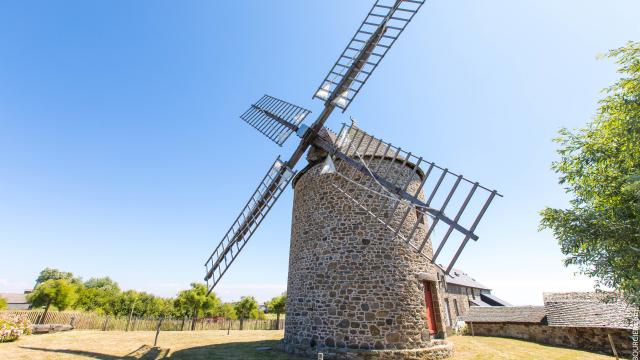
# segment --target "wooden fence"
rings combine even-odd
[[[114,317],[87,312],[67,311],[49,311],[42,324],[72,324],[76,330],[100,330],[107,331],[111,330],[128,331],[155,331],[159,322],[159,318],[155,317]],[[195,318],[195,330],[240,330],[240,320],[215,319],[207,318]],[[277,325],[277,320],[268,320],[244,319],[243,324],[243,330],[272,330],[284,328],[284,318]],[[160,331],[189,331],[192,327],[193,318],[172,318],[168,317],[163,319]],[[9,310],[0,312],[0,314],[26,315],[31,323],[36,324],[45,311],[42,310]]]

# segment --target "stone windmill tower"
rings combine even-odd
[[[294,132],[302,139],[288,161],[276,159],[228,231],[205,263],[209,291],[213,290],[288,185],[293,179],[295,188],[288,285],[287,312],[284,344],[287,351],[306,354],[327,353],[329,357],[344,358],[375,356],[399,358],[427,358],[434,352],[443,351],[443,345],[433,338],[444,336],[441,290],[443,275],[448,274],[469,240],[478,240],[475,229],[497,193],[420,157],[366,133],[353,124],[344,126],[337,135],[323,126],[336,107],[345,110],[424,2],[420,0],[378,0],[313,96],[324,101],[323,111],[309,127],[302,124],[310,111],[282,100],[266,95],[252,105],[240,118],[281,146]],[[308,165],[298,172],[294,168],[308,149]]]
[[[355,178],[343,178],[341,174],[349,174],[349,166],[337,159],[335,173],[329,174],[325,171],[328,153],[314,148],[308,156],[309,165],[299,172],[293,180],[295,192],[289,263],[287,314],[285,330],[285,341],[289,349],[295,352],[329,351],[333,348],[369,350],[396,349],[423,349],[428,352],[433,348],[432,335],[442,336],[444,326],[441,293],[438,280],[441,273],[439,268],[425,259],[433,256],[431,241],[427,241],[422,250],[424,257],[401,239],[407,238],[415,225],[414,247],[421,246],[415,239],[424,239],[428,227],[418,211],[408,211],[398,237],[391,236],[386,222],[381,222],[365,209],[377,209],[382,212],[391,212],[394,206],[393,200],[375,193],[376,186],[370,179],[360,175]],[[389,180],[408,181],[407,191],[424,201],[424,193],[417,189],[425,178],[425,173],[400,157],[392,157],[374,149],[386,145],[361,131],[364,139],[357,150],[368,166],[379,172],[391,174]],[[387,223],[397,225],[410,205],[404,204]],[[425,294],[432,298],[428,315]],[[363,207],[353,198],[362,199],[368,203]]]

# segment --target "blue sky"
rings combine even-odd
[[[30,287],[41,268],[52,265],[86,278],[109,275],[125,288],[137,288],[168,297],[203,277],[203,262],[220,239],[277,154],[290,155],[293,140],[280,149],[237,117],[265,92],[320,113],[322,103],[310,97],[370,7],[373,1],[270,1],[246,0],[221,2],[189,1],[24,1],[0,3],[0,240],[4,249],[0,271],[0,291],[20,291]],[[336,112],[327,123],[335,129],[352,115],[365,130],[500,191],[506,196],[495,203],[478,229],[480,240],[469,245],[457,265],[513,304],[540,304],[543,291],[590,290],[592,282],[564,267],[557,243],[549,232],[538,232],[538,211],[546,206],[565,207],[568,199],[550,168],[557,147],[551,141],[560,127],[578,128],[593,117],[601,90],[618,78],[611,60],[596,60],[596,55],[640,37],[639,1],[444,1],[428,1],[345,114]],[[215,291],[227,301],[250,293],[264,300],[286,289],[292,192],[288,190]]]

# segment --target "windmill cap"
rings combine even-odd
[[[416,165],[413,161],[407,160],[402,156],[407,154],[402,154],[390,149],[389,144],[380,139],[378,139],[358,128],[354,123],[351,128],[357,130],[355,138],[347,140],[350,148],[349,155],[354,154],[353,147],[357,147],[356,152],[361,157],[387,160],[401,163],[410,169],[414,169]],[[317,164],[324,161],[327,155],[327,152],[315,146],[311,146],[307,154],[307,159],[310,163],[297,173],[292,182],[292,187],[295,188],[298,179],[310,169]],[[346,144],[339,144],[341,140],[339,135],[324,126],[319,131],[317,135],[339,147]],[[419,167],[416,172],[420,179],[424,179],[425,175],[424,171]],[[337,158],[336,161],[341,161]]]

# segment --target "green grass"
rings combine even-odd
[[[275,349],[283,335],[283,331],[231,331],[231,335],[226,335],[226,331],[161,332],[157,348],[152,347],[155,332],[143,331],[132,332],[110,331],[74,331],[62,333],[21,337],[17,342],[0,344],[0,359],[49,359],[53,360],[82,359],[122,359],[135,360],[179,359],[262,360],[273,359],[292,360],[301,358],[279,352]],[[484,337],[455,336],[448,339],[454,343],[456,353],[452,360],[536,359],[555,360],[596,360],[613,359],[606,356],[592,353],[537,344],[518,340]],[[256,347],[270,346],[275,350],[257,352]]]

